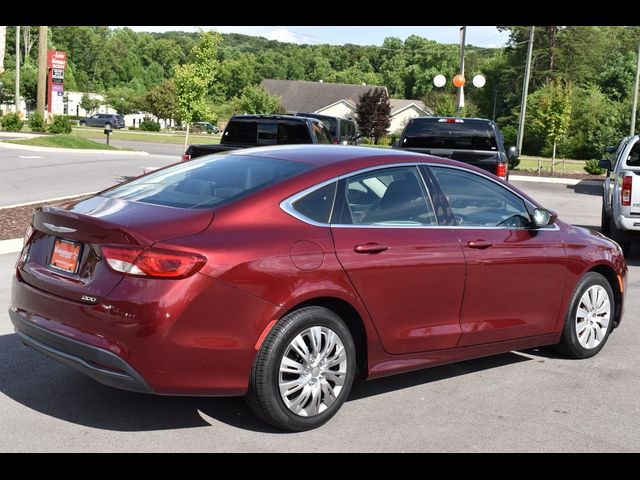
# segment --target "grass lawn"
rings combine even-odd
[[[520,162],[516,170],[524,170],[537,171],[538,167],[538,157],[520,156]],[[588,174],[584,169],[585,161],[575,160],[566,160],[564,167],[566,173],[573,173]],[[541,158],[541,168],[542,172],[551,172],[551,158]],[[555,173],[562,173],[563,168],[561,159],[556,158],[555,167]]]
[[[111,139],[120,140],[150,142],[176,144],[184,144],[184,133],[163,133],[120,130],[114,130],[111,135]],[[77,128],[73,127],[73,134],[81,138],[91,138],[104,140],[105,136],[102,128]],[[213,135],[189,134],[189,143],[216,144],[220,143],[220,135]]]
[[[7,142],[21,145],[25,145],[60,148],[87,149],[112,150],[126,150],[102,143],[100,143],[84,138],[80,138],[73,135],[53,135],[21,140],[12,140]]]

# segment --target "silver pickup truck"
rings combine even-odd
[[[633,243],[640,239],[640,136],[637,135],[623,138],[617,147],[607,147],[607,152],[614,154],[612,159],[600,159],[599,166],[607,170],[607,176],[604,182],[601,224],[601,231],[617,242],[622,248],[626,256],[629,254]]]

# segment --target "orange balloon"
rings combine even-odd
[[[462,74],[458,74],[454,76],[453,81],[454,86],[459,87],[457,88],[464,86],[465,82],[465,79],[463,75]]]

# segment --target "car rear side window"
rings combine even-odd
[[[343,209],[338,223],[358,225],[406,226],[423,225],[435,225],[436,221],[433,208],[430,200],[426,194],[420,175],[415,167],[397,167],[382,169],[354,176],[346,180],[346,189],[345,193],[346,205]]]
[[[260,157],[255,157],[240,155],[216,155],[179,164],[145,176],[102,193],[106,197],[181,208],[209,208],[233,202],[308,170],[312,167],[303,163]]]
[[[318,223],[326,224],[329,223],[335,196],[337,182],[332,183],[317,189],[297,200],[292,204],[294,210],[303,216]]]
[[[494,227],[498,226],[518,228],[526,228],[530,223],[530,215],[523,200],[512,192],[490,180],[474,173],[456,169],[443,167],[430,167],[450,206],[458,226],[481,227]]]

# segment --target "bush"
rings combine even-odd
[[[130,126],[129,125],[128,130],[138,130],[138,128],[134,126]]]
[[[593,159],[585,162],[584,170],[588,173],[594,175],[600,175],[604,174],[606,170],[602,168],[598,165],[598,160]]]
[[[35,111],[30,114],[28,123],[30,128],[34,132],[45,132],[45,124],[43,116],[39,112]]]
[[[68,134],[72,132],[72,128],[69,120],[66,116],[60,115],[56,115],[52,123],[48,127],[48,132],[56,134]]]
[[[391,136],[389,135],[384,135],[378,139],[378,145],[381,146],[390,146],[392,143]]]
[[[20,118],[17,113],[9,113],[1,119],[2,128],[7,131],[13,132],[17,132],[22,130],[24,122]]]
[[[363,136],[361,139],[361,143],[365,145],[372,145],[374,144],[374,140],[373,139],[369,137]]]
[[[159,122],[155,122],[150,119],[151,118],[145,117],[141,123],[139,125],[139,130],[144,131],[160,132],[160,126]]]

